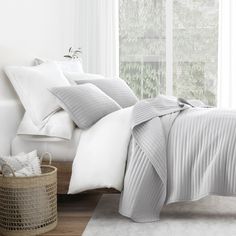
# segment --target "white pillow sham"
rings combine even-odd
[[[75,81],[82,80],[91,80],[102,79],[106,78],[104,76],[99,74],[83,73],[83,74],[72,72],[68,72],[64,73],[65,77],[69,80]]]
[[[30,117],[26,112],[19,126],[17,131],[17,135],[19,135],[25,139],[29,140],[42,141],[60,141],[63,139],[70,140],[73,134],[73,133],[75,126],[69,115],[66,111],[62,110],[61,110],[52,115],[48,120],[48,121],[42,128],[38,128],[32,121]]]
[[[92,80],[105,79],[105,77],[101,75],[98,74],[84,73],[83,74],[74,72],[67,72],[65,73],[64,74],[66,78],[67,78],[71,85],[77,85],[77,82],[75,81],[83,81]]]
[[[57,61],[46,59],[39,58],[35,58],[34,63],[35,65],[39,65],[48,62],[55,62],[60,68],[63,72],[64,73],[71,73],[69,72],[76,73],[80,73],[78,74],[84,73],[82,64],[80,60],[78,59],[69,60]]]
[[[41,128],[46,122],[48,117],[60,109],[57,102],[56,98],[47,90],[53,87],[69,86],[70,84],[63,74],[59,67],[54,63],[50,62],[37,66],[30,67],[10,66],[6,67],[5,71],[12,84],[18,95],[25,109],[35,125]]]

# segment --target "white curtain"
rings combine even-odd
[[[219,0],[219,43],[218,48],[219,46],[218,63],[218,106],[221,107],[232,108],[236,108],[236,0]]]
[[[82,48],[82,58],[85,71],[89,73],[95,73],[110,77],[119,76],[119,19],[118,15],[119,7],[118,0],[75,0],[76,2],[75,10],[76,14],[76,23],[75,21],[76,29],[75,36],[76,42],[76,46]]]

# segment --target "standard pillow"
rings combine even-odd
[[[100,119],[108,114],[120,109],[122,108],[112,99],[108,96],[98,88],[91,84],[83,84],[85,85],[66,87],[60,87],[52,88],[50,91],[57,97],[62,108],[66,110],[70,114],[71,118],[76,124],[79,128],[84,129],[88,128]]]
[[[105,77],[104,76],[99,74],[86,73],[80,74],[82,73],[71,72],[68,72],[64,73],[65,77],[70,80],[74,81],[83,80],[92,80],[101,79],[105,79]]]
[[[101,75],[98,74],[84,73],[83,74],[74,72],[68,72],[64,73],[65,76],[71,84],[72,85],[77,85],[76,81],[81,80],[85,80],[85,81],[89,80],[104,79],[105,77]]]
[[[94,79],[82,80],[77,80],[76,83],[78,84],[91,83],[98,87],[100,89],[110,97],[116,101],[122,108],[128,107],[134,105],[138,100],[138,99],[134,93],[126,83],[124,80],[116,78],[112,79],[111,79],[103,78],[105,79],[100,79],[92,80]]]
[[[34,60],[34,64],[37,65],[39,65],[48,62],[55,62],[60,68],[63,72],[64,73],[77,73],[79,74],[84,73],[81,61],[79,60],[74,59],[72,60],[56,61],[45,59],[37,58]]]
[[[10,66],[6,67],[5,71],[12,84],[18,95],[25,109],[32,120],[36,126],[41,127],[45,124],[47,118],[54,113],[60,109],[60,108],[56,99],[48,90],[49,88],[63,86],[70,86],[70,84],[63,74],[59,67],[54,63],[50,62],[37,66],[30,67]]]
[[[18,128],[17,135],[19,135],[25,139],[29,140],[44,141],[60,141],[64,139],[70,140],[72,136],[74,129],[74,123],[67,112],[63,110],[57,112],[50,117],[47,122],[42,128],[37,128],[39,127],[35,126],[27,112],[25,113],[23,118]]]

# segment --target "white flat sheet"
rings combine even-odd
[[[13,139],[11,147],[11,151],[12,155],[15,155],[21,152],[29,152],[36,149],[37,150],[39,155],[40,155],[45,152],[49,152],[52,154],[53,160],[54,161],[73,161],[76,155],[76,151],[79,143],[81,130],[78,129],[78,128],[74,130],[73,135],[71,140],[53,141],[36,141],[31,139],[27,139],[23,137],[19,136],[17,136]]]

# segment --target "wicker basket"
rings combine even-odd
[[[57,169],[50,165],[41,165],[42,174],[38,176],[26,177],[15,177],[14,172],[12,177],[7,177],[0,174],[0,234],[10,236],[19,236],[38,235],[49,231],[56,227],[57,223]]]

